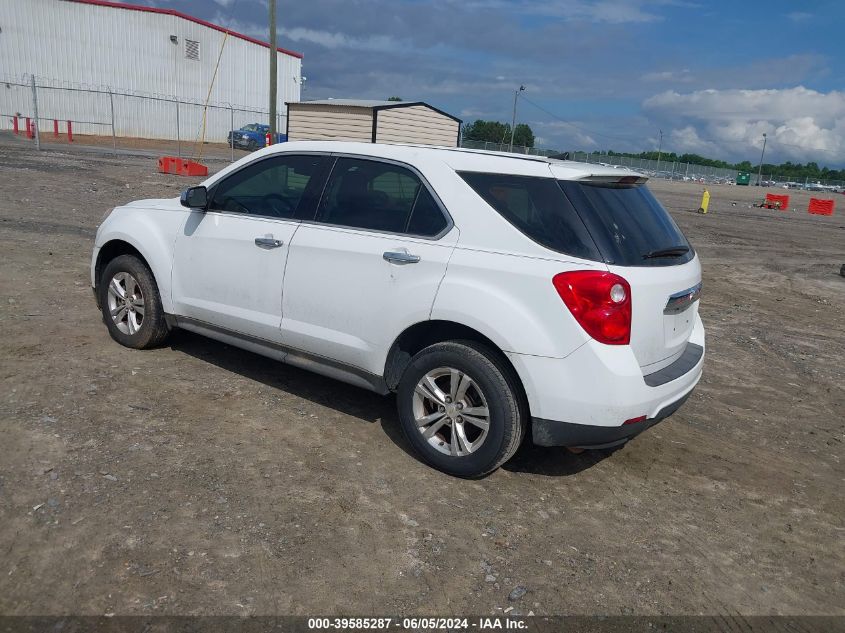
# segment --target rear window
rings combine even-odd
[[[622,186],[499,174],[462,172],[460,176],[491,206],[520,231],[539,244],[561,253],[585,259],[625,266],[663,266],[684,263],[693,258],[694,252],[667,212],[645,186]]]
[[[558,181],[562,190],[583,219],[607,263],[624,266],[665,266],[686,263],[694,257],[694,251],[668,213],[647,188],[641,185],[619,187],[575,181]]]

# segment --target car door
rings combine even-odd
[[[457,240],[458,233],[439,201],[419,173],[406,166],[390,162],[339,156],[326,185],[315,221],[303,223],[290,244],[283,302],[282,339],[285,346],[381,375],[388,349],[398,334],[409,325],[428,319],[436,293]]]
[[[327,155],[295,155],[281,154],[256,161],[229,175],[210,188],[208,210],[193,210],[176,240],[172,278],[173,300],[178,315],[239,333],[275,342],[279,342],[282,302],[282,287],[289,247],[299,225],[300,213],[312,218],[323,177],[321,171],[328,161]]]

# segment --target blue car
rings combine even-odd
[[[248,124],[237,130],[228,133],[227,142],[230,147],[252,151],[265,146],[266,140],[266,136],[269,131],[269,126],[257,123]],[[286,135],[277,133],[276,138],[276,143],[285,142],[287,139]]]

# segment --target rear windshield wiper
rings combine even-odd
[[[680,245],[652,251],[644,255],[643,254],[643,259],[659,258],[664,257],[679,257],[689,252],[689,247]]]

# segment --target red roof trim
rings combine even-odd
[[[70,0],[68,1],[92,5],[170,15],[181,18],[224,33],[228,32],[230,35],[264,47],[269,48],[269,44],[257,39],[225,28],[198,18],[188,15],[176,10],[147,6],[126,4],[107,0]],[[279,47],[276,51],[301,59],[303,58],[303,54],[298,52]]]

